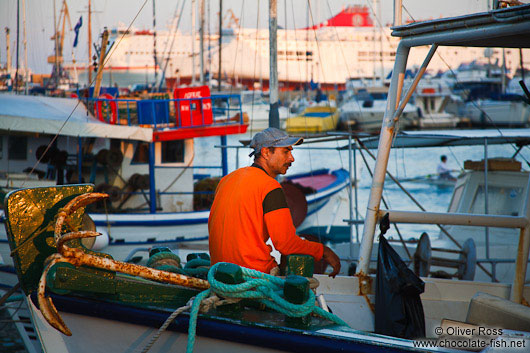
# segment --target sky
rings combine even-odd
[[[133,26],[140,29],[153,29],[153,1],[155,1],[157,29],[162,30],[167,28],[184,1],[183,17],[179,28],[185,31],[191,31],[191,8],[192,0],[91,0],[93,13],[92,18],[92,38],[95,42],[104,27],[113,28],[121,24]],[[50,39],[53,33],[54,13],[54,2],[58,18],[62,0],[25,0],[27,37],[28,66],[36,73],[51,73],[51,65],[46,63],[47,57],[53,54],[54,43]],[[314,23],[318,23],[340,12],[342,8],[351,5],[361,5],[373,7],[375,3],[381,4],[378,16],[383,24],[391,24],[393,17],[393,0],[358,0],[354,1],[336,0],[278,0],[278,26],[290,28],[306,27],[308,3]],[[488,7],[488,0],[402,0],[404,21],[409,18],[409,14],[416,20],[456,16],[470,13],[487,11]],[[240,18],[242,27],[256,27],[267,28],[269,0],[223,0],[223,14],[230,8],[236,17]],[[17,0],[0,0],[0,65],[6,65],[6,45],[5,26],[11,29],[11,49],[13,66],[16,52]],[[87,8],[88,0],[67,0],[72,27],[76,24],[80,16],[83,16],[83,25],[80,31],[79,44],[73,51],[77,60],[87,62]],[[210,18],[211,31],[217,31],[219,0],[206,0],[206,21]],[[21,8],[19,20],[20,31],[19,54],[19,65],[24,67],[23,34],[23,13]],[[64,54],[67,62],[71,56],[74,33],[65,34]],[[22,6],[23,0],[18,0]],[[526,4],[530,0],[523,0]]]

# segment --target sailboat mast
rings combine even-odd
[[[28,78],[29,80],[28,72],[29,72],[28,68],[27,47],[27,43],[26,22],[26,15],[25,4],[25,0],[22,0],[23,18],[23,36],[24,58],[24,67],[25,71],[24,71],[25,93],[27,96],[28,92]]]
[[[269,45],[270,67],[270,74],[269,85],[270,99],[269,122],[270,127],[280,128],[278,108],[278,82],[277,59],[277,0],[269,0]]]
[[[105,28],[102,37],[101,45],[100,50],[100,54],[97,73],[96,74],[96,81],[94,86],[93,97],[95,98],[99,97],[104,66],[106,54],[107,54],[107,45],[108,41],[109,33],[106,27]]]
[[[154,67],[154,81],[153,90],[155,89],[158,77],[158,73],[157,66],[158,68],[157,61],[157,51],[156,49],[157,45],[157,41],[156,20],[156,15],[155,0],[153,0],[153,47]]]
[[[219,29],[218,50],[218,91],[221,91],[221,83],[222,69],[221,65],[222,61],[222,0],[219,0]]]
[[[207,24],[208,22],[208,30],[207,34],[208,42],[208,73],[209,71],[208,80],[208,86],[212,87],[211,86],[212,72],[211,68],[212,64],[211,55],[211,15],[210,6],[211,2],[212,1],[208,0],[207,5],[207,9],[208,19]]]
[[[11,60],[10,41],[10,30],[7,26],[5,29],[6,35],[6,69],[8,74],[10,73],[11,69],[11,64],[12,66]]]
[[[199,21],[200,25],[199,29],[200,39],[200,84],[203,85],[205,84],[204,73],[204,17],[205,5],[204,0],[199,0]]]
[[[379,35],[379,46],[381,71],[380,73],[381,85],[384,85],[385,74],[384,69],[384,61],[383,42],[383,38],[384,32],[383,34],[382,13],[382,5],[380,0],[379,1],[378,8],[378,12],[379,21],[378,19]]]
[[[87,63],[88,77],[88,82],[87,86],[90,87],[92,80],[92,73],[90,65],[92,58],[92,45],[91,24],[91,0],[88,0],[88,22],[87,26],[88,34],[88,59]]]
[[[20,7],[20,2],[21,1],[17,0],[17,34],[16,39],[17,37],[16,48],[16,65],[15,78],[14,82],[15,92],[19,91],[16,89],[18,85],[18,80],[19,60],[19,21],[20,15],[19,17]]]
[[[196,1],[192,0],[191,5],[192,9],[191,14],[191,38],[192,60],[192,72],[191,85],[195,84],[196,75],[195,54],[195,45],[196,23]]]
[[[396,26],[400,26],[402,23],[402,0],[394,0],[394,16],[393,25]]]

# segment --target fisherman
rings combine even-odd
[[[253,150],[249,156],[254,156],[254,163],[249,167],[240,168],[222,178],[217,187],[208,222],[209,236],[209,248],[212,265],[218,262],[228,262],[267,273],[278,273],[278,264],[271,255],[272,247],[265,242],[270,238],[274,246],[282,255],[297,254],[312,255],[317,262],[322,258],[332,266],[333,270],[330,276],[334,277],[339,273],[341,265],[338,257],[332,250],[320,243],[304,240],[297,236],[282,187],[275,178],[280,174],[285,174],[294,160],[291,152],[293,147],[302,143],[304,139],[290,136],[282,130],[270,127],[256,134],[249,145]]]
[[[437,172],[440,180],[441,179],[450,180],[454,181],[457,179],[451,175],[451,173],[452,169],[449,168],[447,164],[447,156],[443,155],[440,158],[440,162],[437,167]]]

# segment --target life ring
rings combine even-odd
[[[97,116],[100,121],[105,121],[105,117],[109,116],[108,123],[112,124],[116,124],[117,120],[117,105],[115,100],[113,96],[107,93],[100,95],[96,103],[96,108],[98,116]],[[100,100],[102,99],[107,99],[112,101]],[[110,113],[109,111],[110,108]]]

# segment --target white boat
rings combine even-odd
[[[511,79],[505,90],[503,79],[503,69],[496,64],[480,64],[474,61],[468,64],[462,65],[452,73],[447,73],[442,76],[441,81],[449,85],[453,94],[458,96],[450,103],[454,106],[448,110],[461,116],[469,125],[484,127],[521,127],[528,126],[530,119],[530,105],[525,101],[524,92],[520,87],[517,79]],[[508,77],[504,77],[507,83]]]
[[[431,78],[422,80],[418,86],[415,92],[414,98],[416,106],[421,109],[421,115],[418,120],[418,124],[420,128],[433,128],[437,129],[442,128],[455,128],[460,121],[460,118],[451,113],[446,111],[446,107],[451,103],[451,92],[448,85],[443,80]]]
[[[226,166],[203,166],[194,161],[194,137],[215,136],[246,132],[247,126],[242,122],[240,106],[229,108],[231,116],[239,114],[237,121],[224,120],[220,123],[210,119],[204,125],[200,113],[190,120],[183,113],[179,119],[168,114],[174,103],[184,109],[190,100],[150,100],[138,101],[114,99],[94,100],[96,106],[110,104],[109,115],[126,124],[137,114],[138,124],[131,126],[104,123],[95,118],[75,99],[2,95],[0,99],[0,131],[6,144],[9,157],[1,160],[0,186],[4,192],[22,187],[48,186],[67,183],[90,182],[96,184],[96,189],[114,195],[110,202],[91,209],[90,214],[98,230],[103,233],[91,246],[95,250],[104,249],[118,259],[124,259],[135,249],[146,249],[156,246],[167,246],[174,249],[190,246],[205,247],[208,239],[207,223],[209,215],[208,195],[213,194],[218,178],[198,180],[197,170],[216,170],[227,173],[226,149],[218,151]],[[305,224],[311,223],[319,210],[337,193],[348,185],[348,173],[343,170],[319,170],[308,179],[306,174],[287,176],[293,183],[311,187],[311,178],[325,177],[326,181],[306,196],[307,208]],[[36,166],[41,178],[29,172],[53,137],[59,131],[54,156],[42,158],[48,162],[47,167]],[[5,263],[11,262],[6,236],[1,226],[0,241],[0,255]],[[212,99],[237,100],[235,96],[212,96]],[[156,120],[150,112],[149,104],[156,112]],[[206,97],[194,101],[206,101]]]
[[[523,96],[512,96],[505,99],[482,99],[466,103],[463,114],[464,116],[468,117],[472,124],[478,126],[511,127],[524,127],[530,125],[530,105],[524,101]]]
[[[63,207],[63,215],[70,214],[72,226],[82,221],[74,206],[79,199],[65,206],[63,201],[91,189],[86,186],[54,188],[35,200],[40,207],[30,208],[41,222],[20,222],[26,214],[27,197],[32,198],[35,190],[20,190],[8,195],[6,204],[9,233],[13,248],[27,243],[32,251],[17,253],[17,271],[27,298],[33,322],[46,351],[82,352],[105,351],[124,352],[148,348],[152,337],[160,326],[159,337],[151,348],[152,353],[182,349],[187,338],[189,350],[202,351],[269,351],[450,352],[471,347],[482,352],[497,352],[516,347],[527,347],[530,342],[530,309],[520,303],[530,295],[530,287],[525,286],[526,266],[530,249],[530,188],[526,188],[524,214],[515,216],[420,212],[409,213],[379,209],[387,164],[399,115],[412,92],[407,92],[405,101],[398,102],[399,84],[406,68],[408,52],[411,47],[434,44],[424,65],[434,53],[437,45],[495,45],[528,46],[530,29],[530,4],[487,12],[396,27],[394,35],[402,37],[397,52],[386,112],[382,128],[370,198],[368,202],[356,276],[333,279],[317,275],[319,284],[315,295],[322,295],[326,303],[321,308],[330,308],[344,323],[315,309],[324,319],[313,317],[292,321],[292,313],[261,311],[253,304],[242,309],[221,307],[196,316],[195,306],[190,315],[178,316],[175,307],[182,307],[194,295],[197,301],[209,293],[198,292],[207,284],[197,279],[182,278],[173,273],[113,262],[74,249],[62,242],[63,216],[57,217],[57,225],[54,210]],[[388,334],[376,331],[377,323],[393,320],[402,326],[413,325],[402,310],[404,301],[389,307],[381,306],[379,295],[386,289],[396,294],[417,291],[401,281],[409,273],[406,267],[395,268],[394,282],[385,287],[375,283],[385,277],[370,275],[369,266],[376,225],[386,212],[392,222],[436,223],[453,225],[500,226],[520,229],[514,283],[493,283],[424,278],[425,287],[409,299],[420,301],[419,293],[424,290],[416,316],[424,319],[426,338],[405,337],[395,332]],[[226,275],[218,265],[210,270],[208,286],[224,298],[231,297],[232,290],[257,287],[258,278],[289,287],[292,279],[278,280],[259,273],[245,272],[251,276],[243,279],[256,282],[241,284],[236,274],[225,281],[234,284],[221,290],[215,274]],[[308,293],[306,304],[313,310],[315,299],[307,287],[297,293]],[[176,317],[176,322],[161,328],[162,321]],[[264,300],[273,299],[276,304],[277,295],[266,295]],[[154,278],[167,281],[160,283],[145,280]],[[271,293],[274,286],[262,283]],[[69,337],[52,328],[50,324],[62,332],[71,333]],[[142,280],[130,275],[142,275]],[[209,303],[219,302],[213,297]]]
[[[359,88],[343,103],[339,106],[340,116],[339,124],[343,130],[360,130],[370,132],[377,131],[380,129],[386,109],[386,104],[388,87],[366,87],[364,88]],[[419,126],[419,109],[413,103],[408,103],[403,112],[403,119],[401,123],[402,128]]]
[[[248,114],[249,118],[248,127],[249,131],[260,131],[267,128],[269,125],[269,119],[270,103],[264,96],[262,91],[256,90],[254,91],[242,91],[239,93],[241,96],[241,108],[243,112]],[[286,123],[286,119],[291,115],[288,108],[281,106],[278,109],[280,125],[283,129]]]

